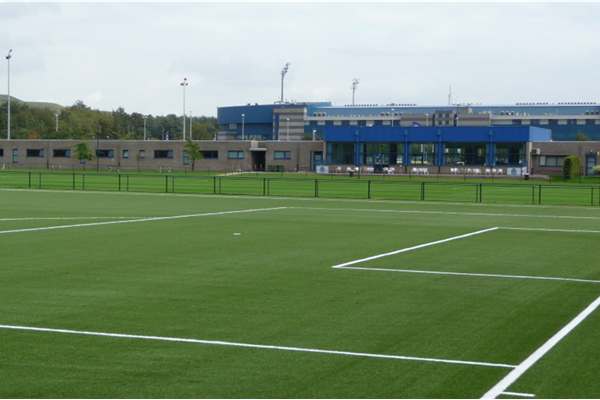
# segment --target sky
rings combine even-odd
[[[166,2],[56,2],[0,2],[0,55],[6,56],[12,48],[10,63],[10,95],[25,101],[50,102],[68,106],[80,100],[93,109],[108,111],[122,107],[129,113],[158,115],[183,114],[184,88],[180,85],[186,77],[185,109],[188,116],[217,116],[217,108],[251,103],[271,104],[281,99],[281,72],[286,63],[291,63],[284,81],[284,101],[325,101],[341,106],[352,103],[352,80],[360,79],[355,94],[355,104],[415,104],[423,106],[447,105],[451,86],[453,103],[507,105],[522,102],[600,102],[600,28],[600,2],[573,3],[375,2],[241,2]],[[7,94],[9,62],[0,58],[0,94]]]

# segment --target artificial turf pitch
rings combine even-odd
[[[485,395],[501,398],[597,398],[600,393],[600,310],[593,309],[531,364],[531,357],[600,297],[600,209],[592,207],[478,204],[160,194],[0,190],[0,397],[7,398],[478,398]],[[497,389],[500,382],[515,371],[521,373],[505,388]]]

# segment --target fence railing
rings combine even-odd
[[[346,198],[489,203],[554,204],[570,204],[600,206],[600,186],[575,186],[551,184],[527,184],[460,182],[428,182],[361,179],[357,180],[322,178],[297,178],[246,176],[212,176],[125,174],[124,173],[42,172],[13,171],[0,171],[0,187],[14,188],[73,190],[116,191],[207,194],[222,195],[243,195],[297,197]]]

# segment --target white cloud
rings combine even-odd
[[[459,3],[0,3],[0,52],[14,48],[11,63],[11,93],[21,99],[35,101],[42,99],[68,105],[84,97],[93,108],[108,110],[124,107],[126,111],[163,115],[182,112],[182,91],[179,84],[185,76],[190,84],[186,91],[186,109],[197,115],[216,115],[216,107],[252,103],[272,103],[280,97],[281,69],[287,61],[292,63],[285,79],[285,98],[306,101],[331,100],[338,104],[347,104],[352,100],[350,87],[353,77],[362,79],[355,96],[360,103],[414,103],[426,105],[446,104],[449,84],[457,102],[510,103],[521,101],[597,101],[596,67],[600,32],[596,27],[600,3]],[[0,67],[0,82],[6,82],[5,68]]]

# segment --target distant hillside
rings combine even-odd
[[[27,104],[30,108],[49,109],[58,113],[66,107],[54,103],[36,102],[25,102],[12,96],[11,97],[11,102],[23,103]],[[0,103],[7,102],[7,95],[0,94]]]

